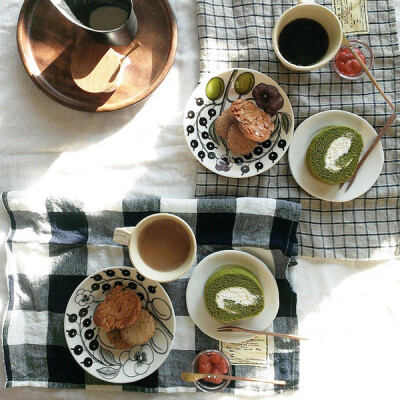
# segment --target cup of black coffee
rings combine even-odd
[[[272,36],[272,41],[274,50],[281,63],[288,69],[299,71],[308,71],[319,68],[328,63],[335,55],[341,46],[343,34],[342,28],[340,22],[335,14],[327,8],[309,1],[299,0],[297,5],[287,10],[278,20],[275,25]]]

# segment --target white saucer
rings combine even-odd
[[[346,126],[356,130],[363,136],[364,146],[360,159],[366,152],[377,135],[376,131],[367,121],[360,117],[349,112],[337,110],[321,112],[310,117],[300,124],[295,131],[288,154],[289,163],[292,175],[300,187],[311,195],[317,198],[333,202],[344,202],[352,200],[362,195],[372,187],[380,175],[384,161],[384,155],[381,142],[379,142],[358,172],[356,179],[350,189],[346,193],[347,183],[341,188],[339,184],[333,185],[322,182],[311,174],[306,162],[306,152],[312,140],[316,134],[324,128],[332,126]]]
[[[256,335],[227,332],[218,332],[217,327],[225,325],[233,325],[245,328],[259,330],[266,330],[273,321],[277,314],[279,307],[279,294],[276,280],[266,265],[257,258],[245,252],[230,250],[226,250],[211,254],[202,260],[195,269],[188,283],[186,294],[186,301],[189,314],[192,319],[199,329],[207,335],[217,340],[233,343],[238,343],[250,339]],[[218,269],[225,266],[239,266],[244,268],[253,273],[259,280],[263,288],[265,299],[265,303],[263,311],[258,315],[254,317],[224,324],[214,319],[208,311],[205,304],[203,293],[205,284],[210,276]]]

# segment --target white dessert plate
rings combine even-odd
[[[80,366],[95,377],[111,383],[129,383],[145,378],[159,368],[167,357],[171,349],[175,333],[175,316],[172,304],[165,290],[156,282],[143,277],[134,268],[122,267],[111,267],[97,272],[85,279],[76,289],[69,300],[65,314],[64,323],[65,338],[72,355]],[[117,285],[135,290],[142,302],[142,307],[148,310],[154,318],[156,329],[154,335],[146,344],[133,347],[129,350],[117,350],[109,341],[105,332],[94,325],[93,316],[97,307],[104,299],[107,293]]]
[[[257,258],[245,252],[230,250],[215,252],[203,259],[196,267],[188,283],[186,294],[186,301],[189,314],[193,321],[202,332],[216,340],[233,343],[240,343],[253,337],[256,335],[227,332],[218,332],[217,328],[224,325],[233,325],[245,328],[259,330],[265,330],[271,325],[277,314],[279,307],[279,294],[276,280],[266,265]],[[239,266],[244,268],[251,272],[257,277],[261,284],[264,292],[265,302],[263,311],[257,316],[233,322],[225,323],[218,321],[211,316],[206,307],[203,293],[205,285],[209,277],[217,270],[225,266]]]
[[[362,135],[364,143],[363,150],[360,159],[368,149],[377,135],[375,129],[365,120],[359,116],[346,111],[336,110],[330,110],[316,114],[308,118],[296,128],[293,138],[291,146],[288,153],[288,159],[292,175],[300,187],[311,195],[317,198],[333,202],[344,202],[352,200],[362,195],[372,187],[380,175],[384,161],[384,154],[381,142],[379,142],[358,172],[357,176],[353,184],[347,192],[345,191],[348,185],[346,182],[341,189],[339,184],[331,184],[325,183],[313,176],[308,167],[306,160],[306,156],[307,150],[314,136],[323,129],[332,126],[345,126],[356,130]]]
[[[250,69],[237,68],[224,71],[218,74],[207,77],[194,91],[188,101],[184,116],[184,134],[188,145],[191,152],[200,163],[211,171],[223,176],[233,178],[247,178],[260,174],[275,165],[287,151],[293,135],[294,127],[294,118],[291,103],[282,88],[272,79],[266,75]],[[252,100],[261,108],[271,115],[275,128],[270,138],[256,146],[251,154],[243,155],[238,155],[231,152],[223,139],[214,132],[214,124],[218,116],[238,98]]]

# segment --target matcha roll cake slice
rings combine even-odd
[[[307,151],[306,159],[309,169],[314,176],[323,181],[331,184],[335,184],[347,181],[354,173],[358,163],[363,147],[363,140],[361,134],[350,128],[342,126],[334,126],[326,129],[317,134],[313,139]]]
[[[217,320],[223,322],[229,322],[252,317],[258,315],[264,309],[264,295],[262,287],[256,276],[244,268],[236,266],[224,267],[218,270],[210,276],[205,285],[204,292],[204,296],[206,307],[211,315]]]

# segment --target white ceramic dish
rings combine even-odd
[[[196,159],[207,168],[213,172],[226,177],[237,178],[246,178],[260,174],[270,168],[278,162],[288,149],[293,135],[294,118],[291,103],[282,88],[271,78],[259,72],[252,70],[239,68],[224,71],[216,75],[207,77],[194,91],[188,101],[184,116],[184,134],[190,150]],[[234,154],[227,147],[225,141],[214,132],[214,125],[215,121],[222,111],[230,107],[231,103],[239,98],[254,100],[261,109],[261,105],[270,114],[275,125],[275,129],[269,140],[259,144],[251,153],[245,156]],[[253,97],[257,97],[257,102]]]
[[[346,182],[341,189],[339,184],[334,185],[322,182],[311,174],[306,162],[306,156],[307,150],[314,136],[323,129],[332,126],[346,126],[359,132],[363,136],[364,146],[360,159],[366,152],[377,135],[376,131],[367,121],[360,117],[349,112],[337,110],[332,110],[319,113],[307,118],[304,122],[299,125],[294,134],[291,147],[288,154],[289,163],[292,175],[301,188],[316,198],[333,202],[344,202],[352,200],[362,195],[372,187],[380,175],[384,161],[384,155],[381,142],[376,146],[359,171],[353,184],[349,190],[345,192],[348,184]]]
[[[195,269],[188,283],[186,294],[186,301],[189,314],[192,319],[199,329],[207,335],[217,340],[234,343],[239,343],[255,336],[251,334],[247,334],[227,332],[218,332],[217,327],[225,325],[233,325],[250,329],[261,330],[266,330],[273,321],[277,314],[279,307],[279,294],[276,280],[266,265],[257,258],[245,252],[230,250],[226,250],[211,254],[202,260]],[[206,307],[203,293],[204,287],[208,279],[214,272],[222,267],[234,265],[243,267],[253,273],[259,280],[263,288],[265,299],[265,305],[263,311],[258,315],[254,317],[224,324],[214,319],[208,311]]]
[[[175,334],[175,316],[172,304],[166,292],[159,284],[140,275],[134,268],[120,267],[113,267],[101,270],[87,278],[76,288],[68,303],[64,320],[64,330],[67,343],[72,355],[81,367],[95,377],[111,383],[129,383],[145,378],[159,368],[170,352]],[[129,350],[118,350],[109,342],[106,333],[94,325],[93,318],[96,308],[115,284],[119,284],[132,289],[136,292],[142,301],[142,307],[147,309],[154,317],[156,328],[154,336],[149,342],[141,346],[136,346]]]

